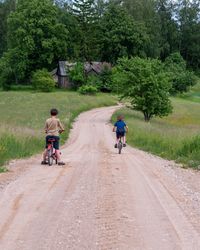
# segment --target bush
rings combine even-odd
[[[31,85],[25,85],[17,84],[14,84],[10,85],[10,90],[15,91],[29,91],[33,90],[33,86]]]
[[[73,82],[74,86],[75,90],[76,89],[83,85],[86,81],[84,71],[84,67],[83,63],[77,63],[74,67],[69,73],[69,77],[72,82]]]
[[[103,92],[111,92],[112,90],[112,70],[106,65],[105,65],[100,75],[100,90]]]
[[[96,87],[98,90],[100,88],[101,82],[98,76],[94,75],[89,75],[87,78],[87,85]]]
[[[45,69],[41,69],[43,70],[37,70],[34,74],[33,72],[32,82],[34,89],[40,91],[45,92],[49,92],[53,91],[55,87],[55,83],[49,72]]]
[[[13,83],[13,75],[12,70],[9,63],[9,59],[7,55],[5,55],[1,58],[0,63],[0,85],[3,89],[4,90],[10,90],[10,85],[12,81]]]
[[[98,91],[97,87],[90,85],[82,85],[84,86],[79,87],[78,91],[80,94],[87,95],[95,95]]]
[[[181,73],[174,74],[171,76],[172,82],[172,88],[171,92],[172,94],[187,92],[191,86],[193,86],[197,83],[197,79],[194,73],[186,70],[187,71],[185,71]]]
[[[168,73],[168,75],[169,79],[172,84],[172,87],[170,91],[171,94],[175,94],[180,93],[187,92],[191,86],[194,86],[197,82],[197,78],[196,78],[194,73],[187,70],[186,67],[186,63],[185,61],[180,54],[181,53],[174,53],[165,59],[165,69]]]

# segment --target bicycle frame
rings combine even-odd
[[[55,152],[53,151],[55,150],[53,146],[54,139],[52,140],[51,138],[48,142],[47,151],[47,155],[48,165],[51,166],[52,166],[53,162],[54,159],[56,163],[57,165],[57,157]]]

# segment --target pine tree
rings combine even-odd
[[[83,60],[91,61],[97,58],[99,47],[97,36],[98,20],[98,16],[96,12],[95,5],[95,1],[93,0],[74,0],[73,2],[73,6],[72,11],[76,18],[77,18],[80,30],[79,45],[80,43],[80,58]]]

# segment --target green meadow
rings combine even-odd
[[[125,108],[115,113],[112,119],[114,121],[118,113],[123,113],[129,129],[129,133],[127,135],[127,142],[131,145],[160,156],[164,158],[176,160],[177,162],[181,162],[186,167],[200,168],[200,102],[196,100],[198,93],[193,89],[186,97],[176,98],[171,98],[174,109],[172,114],[165,118],[153,118],[149,123],[145,123],[142,113]],[[195,98],[195,101],[192,99]]]
[[[116,104],[117,99],[111,95],[103,94],[98,94],[95,96],[84,96],[70,91],[59,91],[51,93],[40,93],[24,91],[10,91],[8,92],[0,92],[0,136],[0,166],[5,165],[10,159],[15,159],[30,156],[43,150],[44,144],[44,125],[45,121],[49,116],[49,110],[54,107],[59,110],[59,117],[64,124],[66,129],[65,133],[62,136],[62,143],[67,139],[72,122],[77,115],[83,111],[89,110],[89,109],[102,106],[108,106]],[[7,169],[0,167],[0,173]]]
[[[195,102],[198,102],[199,104],[200,100],[200,79],[198,82],[198,84],[197,84],[193,87],[192,88],[190,91],[181,95],[180,94],[180,98],[184,98],[183,99]]]

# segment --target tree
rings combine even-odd
[[[3,52],[5,52],[7,49],[7,19],[10,13],[15,10],[15,0],[6,0],[2,2],[0,0],[0,57],[2,56]]]
[[[130,99],[131,105],[133,109],[140,111],[144,114],[144,118],[147,123],[153,116],[157,116],[162,117],[168,115],[172,110],[171,103],[169,97],[169,91],[171,86],[166,75],[164,72],[162,64],[159,60],[153,59],[142,59],[138,57],[129,59],[125,58],[120,59],[114,71],[114,81],[115,85],[118,85],[118,90],[122,98],[126,98]]]
[[[145,52],[146,44],[149,38],[146,32],[145,26],[142,23],[134,21],[128,14],[124,8],[118,5],[111,4],[108,8],[104,15],[102,19],[101,26],[103,36],[102,39],[102,49],[101,53],[103,58],[101,59],[109,62],[116,63],[117,59],[124,56],[128,56],[128,57],[137,55],[145,57]]]
[[[80,38],[82,34],[81,27],[80,29],[79,23],[77,19],[73,14],[71,11],[71,7],[69,5],[65,4],[61,9],[59,6],[59,20],[65,27],[68,31],[68,44],[66,54],[68,60],[72,60],[79,61],[81,57],[81,43]]]
[[[159,42],[160,52],[160,58],[162,61],[168,56],[172,53],[178,51],[179,47],[179,38],[180,40],[178,29],[178,25],[172,17],[174,13],[174,5],[170,2],[167,0],[157,0],[157,12],[159,24],[160,32],[159,30],[160,36]]]
[[[178,19],[180,24],[180,30],[181,34],[180,43],[180,52],[183,57],[187,62],[189,66],[190,66],[194,69],[199,70],[200,66],[200,42],[199,44],[200,38],[200,21],[199,17],[200,13],[200,2],[198,1],[193,1],[181,0],[179,3],[178,15]]]
[[[28,78],[29,81],[32,72],[38,69],[46,68],[51,69],[64,54],[67,48],[67,31],[63,25],[58,22],[57,13],[58,15],[57,9],[51,0],[19,0],[18,2],[16,11],[10,14],[8,21],[8,52],[11,58],[16,58],[8,65],[13,68],[14,74],[18,80],[22,81]],[[17,65],[23,63],[23,70],[22,74],[18,74]],[[19,53],[21,57],[17,57]]]
[[[77,20],[79,29],[80,32],[78,33],[79,37],[80,57],[83,60],[90,61],[97,57],[99,50],[99,45],[97,37],[98,37],[98,13],[96,12],[95,5],[95,0],[74,0],[73,3],[72,13],[73,13]]]
[[[168,71],[169,80],[170,80],[172,84],[172,89],[171,87],[170,93],[174,95],[174,94],[186,92],[190,89],[189,88],[197,83],[197,79],[193,72],[186,69],[186,62],[180,54],[180,53],[176,52],[178,53],[173,53],[165,59],[165,69],[167,73]]]
[[[143,23],[146,29],[147,35],[148,33],[149,38],[148,42],[145,47],[146,47],[145,52],[148,57],[151,57],[156,58],[160,57],[160,42],[159,44],[160,38],[160,31],[159,16],[157,15],[156,8],[156,0],[123,0],[123,5],[134,20]]]

